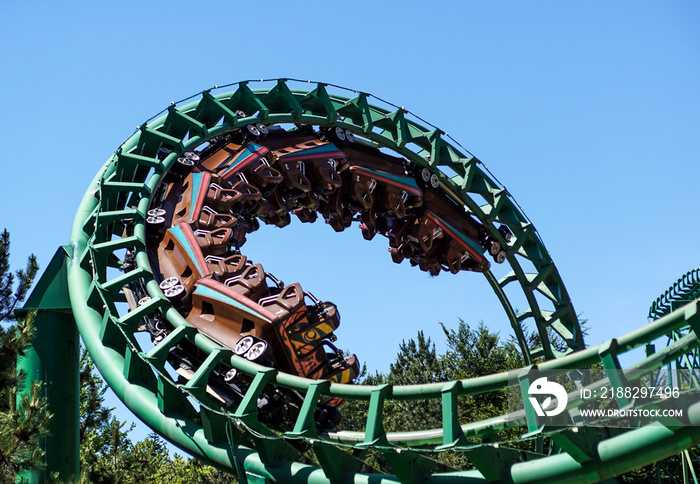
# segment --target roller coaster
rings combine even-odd
[[[586,349],[577,315],[556,267],[531,221],[484,164],[445,133],[404,109],[363,93],[324,83],[279,79],[241,82],[211,89],[173,104],[140,126],[113,154],[94,179],[81,202],[68,244],[59,251],[25,308],[61,314],[75,324],[95,364],[115,393],[142,421],[184,451],[237,474],[242,482],[427,482],[597,482],[685,451],[700,443],[700,404],[688,404],[683,425],[657,421],[612,430],[582,426],[579,411],[585,402],[569,399],[566,425],[547,425],[532,411],[521,410],[480,421],[460,421],[461,397],[515,389],[524,398],[529,387],[546,371],[564,370],[576,391],[602,385],[621,388],[627,379],[666,367],[696,369],[698,303],[693,276],[654,303],[649,325],[599,346]],[[246,237],[264,224],[286,227],[294,215],[304,224],[322,220],[338,232],[357,224],[363,238],[386,237],[391,260],[440,277],[469,277],[461,272],[482,273],[503,307],[526,364],[521,370],[458,381],[405,386],[352,384],[359,374],[358,357],[344,354],[334,343],[341,312],[332,302],[320,300],[298,283],[286,284],[245,255]],[[382,418],[388,401],[421,401],[441,409],[442,427],[386,433]],[[344,401],[367,401],[368,414],[363,430],[346,430],[342,413]],[[449,468],[433,458],[443,452],[459,453],[469,464],[464,468]],[[503,437],[508,429],[521,429],[516,441],[531,443],[527,450]],[[384,473],[373,467],[368,455],[381,456],[391,470]],[[619,357],[639,354],[638,347],[647,351],[624,371]],[[597,369],[606,376],[592,383],[580,370]],[[657,351],[651,342],[668,335],[669,345]],[[533,329],[540,344],[533,348],[525,335]],[[74,357],[77,338],[69,345],[67,360]],[[624,396],[615,399],[620,408],[631,404]],[[511,268],[500,278],[493,267]]]

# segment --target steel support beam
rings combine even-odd
[[[17,316],[25,316],[31,311],[36,313],[34,320],[36,336],[29,350],[18,358],[18,371],[28,375],[18,394],[18,406],[25,396],[29,395],[33,382],[42,382],[43,395],[47,400],[52,417],[49,422],[49,435],[42,440],[41,445],[44,452],[43,469],[27,470],[18,477],[18,482],[30,484],[41,484],[48,481],[52,473],[57,473],[59,478],[66,482],[74,481],[80,473],[79,452],[80,397],[79,384],[79,360],[80,348],[78,332],[70,305],[67,286],[67,270],[68,256],[64,248],[59,248],[22,309],[17,311]]]

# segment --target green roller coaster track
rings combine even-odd
[[[577,316],[557,270],[532,223],[483,163],[442,132],[403,109],[365,94],[326,84],[283,79],[263,81],[247,81],[212,89],[172,105],[145,123],[117,149],[91,183],[78,209],[69,241],[52,264],[55,282],[40,283],[42,294],[53,293],[57,304],[42,304],[38,295],[24,307],[44,309],[72,317],[94,362],[112,389],[139,418],[178,447],[213,464],[236,472],[243,482],[357,482],[563,482],[595,482],[679,453],[700,443],[700,426],[665,426],[656,421],[636,428],[603,433],[584,427],[551,427],[539,425],[535,414],[519,412],[475,422],[458,421],[460,396],[503,391],[516,379],[524,390],[542,370],[604,368],[611,375],[621,369],[620,357],[663,336],[677,334],[667,347],[638,360],[629,371],[640,373],[663,367],[698,348],[697,331],[700,327],[699,300],[692,300],[636,331],[593,348],[585,348]],[[145,249],[145,219],[152,194],[177,157],[219,135],[257,122],[338,126],[361,135],[439,176],[440,189],[463,204],[465,212],[477,218],[506,250],[511,272],[498,280],[490,271],[484,275],[503,306],[528,366],[518,371],[453,382],[400,386],[345,385],[305,379],[251,363],[198,333],[169,302],[154,279]],[[264,387],[271,383],[300,393],[304,401],[292,430],[283,433],[269,429],[259,422],[256,402]],[[442,409],[442,427],[387,434],[381,421],[387,401],[425,401]],[[312,413],[323,396],[368,402],[368,417],[363,431],[317,431]],[[235,410],[221,408],[205,395],[208,376],[222,360],[253,378],[242,401]],[[168,348],[186,338],[208,356],[187,384],[178,384],[165,368]],[[159,312],[175,328],[163,341],[145,348],[135,335],[143,316]],[[134,310],[124,311],[124,285],[139,280],[152,299]],[[527,428],[524,438],[540,443],[527,452],[499,441],[499,432],[512,427]],[[461,452],[473,467],[470,471],[440,467],[427,454],[435,452]],[[369,470],[364,458],[369,452],[380,453],[392,469],[388,475]],[[136,252],[136,269],[126,273],[119,272],[127,249]],[[529,349],[523,334],[534,327],[543,346]],[[301,463],[300,441],[313,452],[314,465]],[[689,420],[700,425],[700,402],[686,409]],[[121,223],[129,219],[135,222],[134,236],[122,235]],[[509,244],[496,228],[505,224],[514,234]],[[516,313],[514,299],[528,303],[525,310]],[[568,410],[574,418],[580,401],[571,401]],[[161,161],[158,154],[163,147],[173,151]],[[588,383],[573,376],[574,384],[582,388]],[[609,385],[622,385],[620,379],[610,378]]]

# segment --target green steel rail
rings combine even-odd
[[[504,390],[514,378],[527,383],[539,370],[602,367],[608,370],[620,369],[619,356],[684,326],[692,330],[663,350],[639,361],[632,370],[642,373],[662,366],[699,345],[695,330],[700,320],[696,301],[622,338],[585,350],[576,314],[556,268],[535,229],[507,191],[474,156],[449,139],[444,132],[387,103],[371,104],[369,95],[319,83],[283,80],[263,81],[255,91],[245,82],[208,91],[173,105],[138,128],[137,132],[123,143],[94,179],[79,207],[70,238],[68,276],[71,307],[81,336],[100,372],[122,401],[144,422],[179,447],[218,466],[235,470],[244,482],[453,482],[537,482],[555,478],[563,482],[590,482],[612,476],[677,453],[700,442],[700,430],[693,426],[672,428],[653,424],[608,437],[586,433],[585,429],[538,427],[530,414],[516,413],[477,422],[458,421],[459,396]],[[511,272],[499,280],[490,272],[485,275],[505,310],[529,367],[519,371],[454,382],[403,386],[355,386],[308,380],[262,367],[238,357],[197,332],[168,302],[154,279],[145,250],[145,217],[153,191],[178,156],[219,135],[255,122],[308,124],[343,127],[396,152],[439,176],[441,189],[464,204],[465,212],[475,216],[506,249]],[[256,400],[268,382],[299,392],[305,399],[292,430],[285,433],[272,431],[257,421]],[[369,413],[364,431],[317,433],[312,414],[322,395],[369,402]],[[396,433],[385,433],[381,419],[387,400],[427,400],[442,409],[442,428]],[[222,359],[252,377],[252,383],[236,410],[222,409],[205,395],[208,375]],[[166,357],[169,348],[186,338],[209,355],[186,385],[177,384],[168,371]],[[495,440],[503,429],[522,426],[529,430],[524,439],[552,438],[558,452],[523,452]],[[142,317],[159,311],[176,329],[153,347],[143,347],[135,335]],[[474,470],[439,469],[425,452],[463,452]],[[144,284],[152,300],[132,311],[125,311],[123,286],[138,279]],[[394,474],[368,474],[364,457],[368,451],[382,453]],[[544,343],[541,348],[529,349],[522,334],[532,324]],[[137,269],[124,274],[119,270],[127,248],[136,252]],[[301,464],[301,443],[311,450],[316,464]],[[134,220],[134,235],[122,237],[121,221]],[[496,229],[505,223],[514,234],[509,245]],[[555,336],[569,349],[560,356],[549,342]],[[687,409],[690,419],[700,424],[700,403]],[[526,310],[516,315],[513,298],[527,302]],[[161,147],[173,150],[164,160],[157,158]]]
[[[700,268],[696,268],[686,273],[680,278],[667,290],[653,302],[649,310],[648,320],[655,320],[688,303],[700,297]]]
[[[700,269],[696,268],[683,275],[652,303],[648,315],[649,321],[654,321],[691,302],[700,297]],[[683,384],[693,387],[700,387],[700,375],[690,370],[700,368],[700,349],[696,348],[678,354],[673,362],[669,362],[668,367],[677,370],[685,370],[677,373],[682,376]],[[685,325],[670,331],[667,335],[667,345],[671,345],[694,332],[695,328]]]
[[[649,321],[654,321],[691,302],[700,297],[700,268],[696,268],[684,274],[651,304],[648,315]],[[678,482],[691,482],[698,484],[698,475],[696,469],[700,469],[700,458],[698,454],[698,447],[687,449],[680,456],[681,465],[679,469],[671,464],[659,463],[657,470],[657,481],[662,483],[662,477],[666,477]],[[681,385],[694,388],[700,387],[700,377],[694,369],[700,368],[700,349],[696,347],[683,353],[677,354],[674,360],[667,363],[668,369],[677,370],[675,374]],[[672,345],[694,331],[693,327],[686,325],[677,328],[667,334],[667,346]]]

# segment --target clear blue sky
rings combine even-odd
[[[4,180],[0,198],[4,210],[1,222],[12,234],[14,266],[22,265],[27,253],[34,252],[44,268],[57,248],[66,243],[77,206],[94,174],[135,127],[172,102],[210,87],[246,79],[285,77],[319,80],[365,91],[402,106],[441,128],[486,163],[533,220],[555,261],[577,309],[590,323],[589,344],[596,344],[644,325],[650,303],[684,272],[699,265],[698,185],[700,181],[700,2],[541,2],[239,2],[5,2],[0,19],[3,110],[0,126]],[[422,329],[443,347],[438,320],[454,328],[459,316],[474,324],[482,319],[505,337],[510,334],[505,317],[482,276],[443,274],[436,278],[390,261],[385,240],[366,243],[354,227],[337,236],[329,226],[295,224],[281,231],[270,229],[252,235],[244,250],[288,283],[297,281],[320,298],[337,302],[343,318],[338,343],[356,353],[373,370],[386,371],[401,341]],[[270,254],[283,241],[295,243],[295,252]]]

